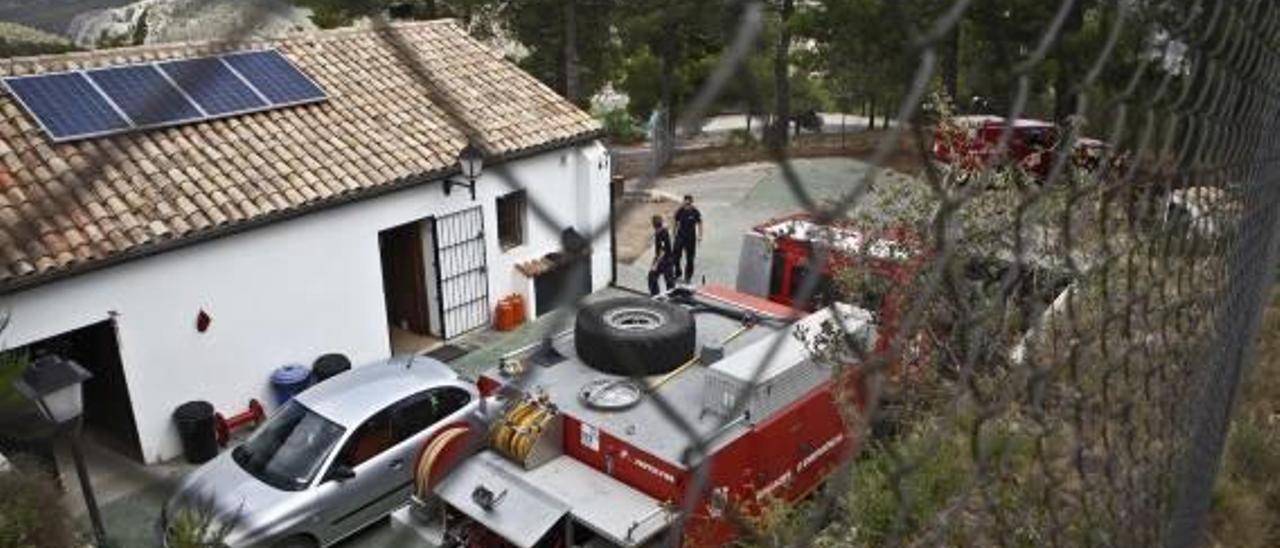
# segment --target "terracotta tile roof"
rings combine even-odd
[[[149,253],[181,243],[359,197],[449,172],[468,137],[496,161],[597,135],[600,128],[592,118],[464,32],[451,20],[390,25],[383,29],[346,30],[300,35],[277,41],[230,44],[209,43],[149,46],[49,56],[0,60],[0,75],[17,75],[97,67],[269,47],[277,48],[328,91],[326,102],[189,125],[54,145],[10,95],[0,93],[0,293],[125,256]],[[406,57],[394,44],[407,45],[410,55]]]

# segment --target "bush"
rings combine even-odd
[[[5,493],[0,499],[0,548],[66,548],[76,545],[75,528],[71,518],[61,504],[58,491],[51,483],[41,477],[12,471],[0,473],[0,493]]]
[[[618,144],[629,144],[644,141],[645,133],[626,110],[618,109],[604,113],[600,118],[608,139],[612,142]]]
[[[741,128],[731,130],[728,134],[727,141],[728,146],[745,147],[752,147],[758,144],[756,137],[748,130]]]

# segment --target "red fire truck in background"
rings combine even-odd
[[[1039,178],[1047,178],[1054,162],[1054,152],[1060,142],[1058,126],[1046,121],[1031,119],[1016,119],[1011,121],[1003,117],[987,115],[968,115],[954,117],[949,124],[935,128],[933,150],[934,158],[941,163],[975,171],[993,166],[1000,159],[997,154],[1001,138],[1008,132],[1009,139],[1004,158]],[[1105,157],[1109,147],[1105,142],[1089,138],[1077,138],[1071,158],[1077,167],[1089,170],[1096,169]]]

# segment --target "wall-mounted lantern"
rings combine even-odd
[[[467,187],[470,191],[471,199],[476,200],[476,181],[479,177],[483,169],[484,159],[482,151],[469,142],[460,152],[457,160],[461,175],[467,180],[463,182],[449,178],[444,181],[444,192],[446,196],[451,195],[453,185]]]

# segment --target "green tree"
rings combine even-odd
[[[612,30],[617,9],[615,0],[526,0],[511,5],[499,16],[514,36],[530,53],[520,61],[521,66],[573,102],[582,105],[606,83],[614,78],[618,62],[618,42]]]

